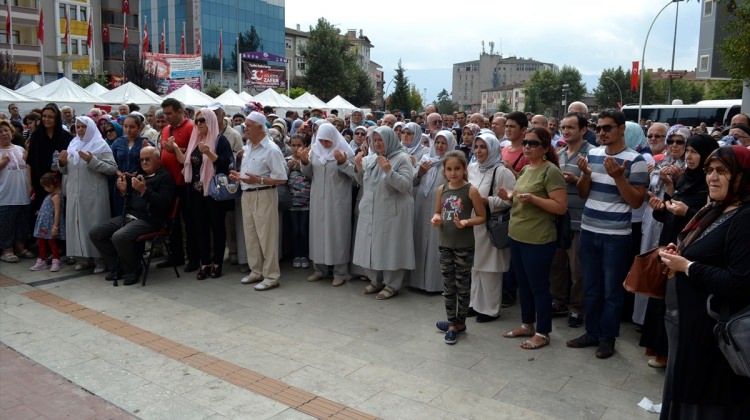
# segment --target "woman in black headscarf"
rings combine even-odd
[[[708,187],[703,169],[703,164],[712,152],[718,148],[718,143],[708,135],[702,134],[688,137],[684,156],[686,164],[685,172],[676,180],[674,195],[665,194],[664,200],[660,200],[653,192],[649,192],[649,204],[653,209],[653,218],[663,224],[658,244],[664,246],[676,241],[679,233],[693,216],[706,204],[708,195]],[[666,332],[663,321],[665,312],[664,301],[660,299],[649,298],[640,343],[640,345],[648,348],[647,353],[657,356],[649,362],[649,366],[656,368],[662,368],[666,366],[667,353],[668,350]]]
[[[750,249],[747,245],[750,234],[750,150],[741,146],[727,146],[715,150],[704,163],[710,203],[698,211],[678,236],[678,245],[672,243],[658,255],[675,275],[667,281],[665,300],[666,311],[665,322],[669,344],[668,362],[666,371],[661,419],[748,419],[750,414],[750,378],[736,375],[719,349],[714,331],[717,321],[707,314],[707,302],[709,295],[714,295],[709,307],[714,311],[734,313],[750,305]]]

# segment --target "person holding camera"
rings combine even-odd
[[[123,214],[92,228],[89,234],[91,240],[103,257],[109,273],[106,277],[107,280],[116,280],[124,272],[124,285],[131,285],[138,282],[143,269],[140,264],[139,257],[135,242],[139,236],[161,228],[165,222],[174,198],[176,189],[174,180],[166,169],[162,169],[159,150],[152,146],[142,147],[140,154],[140,169],[134,177],[124,172],[117,178],[116,187],[125,200],[125,210]]]

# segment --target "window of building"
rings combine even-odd
[[[67,54],[68,52],[66,43],[64,37],[60,38],[60,48],[61,54]]]
[[[292,48],[292,42],[291,38],[285,38],[285,49],[287,50],[291,50]]]
[[[708,17],[712,15],[713,13],[713,0],[704,0],[703,9],[703,15],[704,17]]]
[[[79,40],[71,40],[71,55],[78,55],[79,53]]]
[[[20,44],[20,35],[19,31],[13,30],[12,32],[12,36],[13,44],[16,45]],[[0,43],[6,44],[10,42],[9,41],[6,33],[3,29],[1,34],[0,32]]]
[[[701,55],[699,58],[699,72],[709,72],[710,55]]]
[[[303,71],[307,70],[306,69],[306,63],[303,61],[297,61],[297,69]]]
[[[85,22],[87,22],[88,19],[87,14],[87,7],[83,6],[79,6],[78,9],[78,14],[79,18],[78,20]]]

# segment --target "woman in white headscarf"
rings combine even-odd
[[[374,153],[364,157],[358,154],[355,160],[355,176],[362,189],[362,197],[360,203],[353,258],[353,263],[366,270],[370,283],[364,290],[365,294],[378,293],[377,300],[392,298],[401,288],[405,274],[415,267],[413,231],[413,216],[414,202],[412,194],[413,180],[413,167],[410,157],[403,149],[393,130],[386,126],[376,128],[372,135]]]
[[[98,250],[89,238],[90,229],[110,219],[108,175],[114,175],[118,168],[110,147],[103,138],[94,121],[89,116],[76,117],[75,126],[76,136],[70,143],[67,149],[59,153],[58,160],[61,173],[66,176],[65,184],[66,250],[67,256],[83,257],[76,266],[76,271],[91,267],[91,257],[96,259],[95,273],[105,272],[106,268]]]
[[[341,286],[349,277],[348,265],[351,260],[350,256],[352,231],[352,186],[354,175],[354,152],[340,133],[331,123],[324,123],[318,129],[315,142],[311,148],[298,149],[297,154],[302,164],[301,171],[312,180],[310,192],[310,235],[309,257],[314,263],[314,273],[308,277],[308,281],[316,281],[329,276],[329,271],[333,271],[332,285],[336,287]]]
[[[437,134],[428,154],[423,154],[414,177],[415,199],[414,237],[415,247],[415,268],[409,275],[409,285],[416,288],[430,292],[443,292],[443,283],[439,259],[439,230],[431,226],[431,218],[435,211],[435,204],[439,187],[446,183],[443,171],[442,159],[447,152],[456,149],[456,140],[450,131],[442,130]]]
[[[420,126],[416,123],[410,122],[403,127],[401,131],[401,144],[405,150],[411,157],[412,162],[415,167],[419,164],[423,156],[427,155],[430,151],[430,149],[422,145],[421,141],[422,137],[422,131]]]
[[[475,245],[475,256],[472,271],[472,279],[470,297],[470,305],[477,314],[477,322],[486,322],[494,320],[499,317],[502,295],[503,273],[508,271],[510,262],[510,249],[498,249],[491,245],[485,224],[474,227]],[[509,191],[514,189],[516,177],[503,163],[500,145],[498,140],[492,133],[480,133],[473,141],[473,155],[475,160],[468,166],[468,181],[478,189],[484,203],[489,206],[490,214],[508,209],[512,203],[504,200],[497,196],[497,192],[501,187]]]

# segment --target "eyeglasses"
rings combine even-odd
[[[355,135],[360,135],[364,136],[365,134],[364,132],[358,131],[360,132],[355,132]]]
[[[669,145],[672,145],[676,144],[676,145],[680,146],[685,144],[685,140],[679,140],[669,139],[665,142]]]
[[[704,171],[707,176],[711,176],[715,171],[719,176],[728,176],[730,171],[729,170],[729,169],[724,166],[718,166],[714,167],[712,166],[708,166],[704,168]]]
[[[521,144],[525,147],[527,146],[531,148],[536,148],[541,146],[541,142],[537,140],[522,140]]]
[[[435,120],[431,122],[430,123],[430,124],[435,125],[443,124],[441,123],[444,121],[440,120]]]
[[[116,133],[116,131],[113,127],[112,129],[109,129],[105,130],[105,134]]]
[[[595,128],[595,132],[599,133],[602,130],[607,133],[611,132],[616,126],[607,124],[608,125],[596,126]]]
[[[147,157],[145,158],[140,158],[140,162],[142,163],[151,161],[152,158],[151,157]]]
[[[655,138],[660,139],[658,138],[663,138],[666,136],[662,135],[654,134],[649,134],[648,133],[647,138]]]
[[[198,118],[194,120],[195,124],[205,124],[206,122],[206,118],[200,117],[202,118]]]

